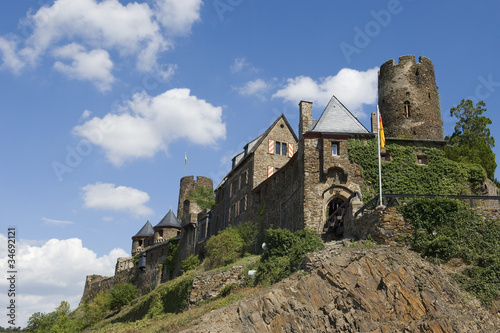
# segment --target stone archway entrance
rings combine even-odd
[[[344,230],[344,220],[350,214],[352,214],[352,200],[359,196],[358,192],[352,191],[346,187],[337,185],[330,188],[323,193],[324,221],[325,221],[323,229],[324,232],[331,233],[338,237],[342,237]]]
[[[343,220],[345,212],[347,208],[345,204],[346,200],[341,197],[334,197],[327,205],[326,210],[327,214],[326,215],[326,220],[324,228],[324,232],[331,232],[335,234],[335,236],[340,237],[343,235]]]

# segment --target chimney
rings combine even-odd
[[[377,117],[376,112],[372,112],[371,117],[371,129],[372,133],[378,133],[378,121]]]
[[[299,140],[301,140],[304,132],[306,132],[309,130],[309,126],[311,125],[313,120],[312,117],[312,102],[302,100],[299,104],[300,117],[299,124]]]

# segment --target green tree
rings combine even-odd
[[[197,187],[188,194],[187,199],[196,202],[201,209],[210,209],[212,205],[216,204],[215,203],[215,198],[213,189],[210,187]]]
[[[242,256],[246,255],[246,251],[250,251],[254,248],[257,238],[258,233],[258,229],[256,223],[250,221],[246,221],[246,222],[239,224],[236,228],[243,241],[244,245],[242,251]]]
[[[244,242],[237,229],[230,226],[229,227],[209,239],[206,245],[206,263],[205,261],[206,268],[210,269],[230,264],[240,258],[243,252]]]
[[[449,145],[445,150],[447,158],[461,163],[480,164],[485,170],[488,177],[493,180],[496,167],[495,156],[491,148],[496,144],[488,126],[493,122],[488,118],[482,114],[487,110],[483,101],[478,102],[474,107],[472,100],[462,100],[460,104],[450,109],[450,115],[458,119],[455,126],[453,134],[447,138]]]
[[[111,309],[115,309],[119,310],[125,305],[129,304],[133,299],[137,297],[138,293],[138,288],[128,282],[127,284],[120,284],[113,286],[109,293],[109,304]]]

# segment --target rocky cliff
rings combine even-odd
[[[443,267],[434,265],[424,260],[416,253],[401,247],[376,247],[372,248],[352,247],[345,242],[328,243],[325,250],[308,256],[306,260],[306,272],[287,279],[257,294],[229,306],[212,311],[191,324],[183,332],[378,332],[500,332],[500,316],[489,312],[480,306],[474,298],[460,290]]]

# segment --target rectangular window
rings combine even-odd
[[[287,156],[288,154],[288,144],[283,142],[275,141],[274,152],[276,155],[280,155]]]
[[[339,154],[339,144],[335,142],[333,142],[332,145],[332,155],[334,156],[338,156]]]

